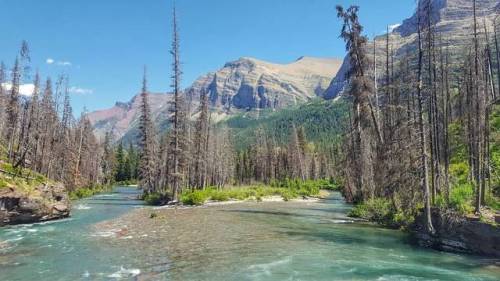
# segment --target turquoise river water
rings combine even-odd
[[[118,187],[113,192],[74,202],[71,218],[46,223],[14,226],[0,229],[0,281],[37,280],[196,280],[341,280],[500,280],[500,271],[497,260],[441,252],[413,247],[407,241],[407,236],[403,232],[385,229],[365,223],[353,221],[345,216],[349,209],[337,193],[319,202],[282,202],[244,203],[174,210],[145,207],[137,199],[138,191],[133,188]],[[106,228],[108,222],[113,226],[129,223],[126,234],[120,235]],[[158,213],[153,219],[150,213]]]

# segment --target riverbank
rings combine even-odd
[[[491,210],[483,209],[483,216],[467,215],[449,208],[432,208],[432,222],[435,232],[433,233],[428,233],[422,211],[403,210],[395,212],[390,201],[383,198],[377,198],[355,206],[349,213],[349,217],[360,218],[375,223],[381,226],[393,229],[398,229],[410,235],[412,243],[422,247],[430,248],[441,251],[456,253],[478,255],[500,258],[500,227],[497,221],[497,214]]]
[[[10,164],[0,161],[0,226],[41,222],[65,218],[70,215],[71,203],[66,188],[62,184],[50,181],[41,175],[25,169],[14,169]]]
[[[483,221],[478,217],[468,217],[459,215],[453,212],[440,210],[441,209],[433,208],[431,217],[435,233],[431,234],[426,231],[423,215],[418,215],[410,230],[413,239],[419,246],[431,248],[442,251],[488,256],[500,258],[500,227],[494,222],[487,222]]]
[[[74,201],[74,200],[78,200],[91,197],[99,194],[111,192],[115,186],[137,187],[137,185],[133,184],[127,184],[129,185],[121,184],[115,184],[111,185],[95,185],[97,186],[79,188],[76,190],[69,193],[70,199]]]
[[[287,201],[299,199],[322,198],[328,196],[328,191],[335,191],[339,188],[335,182],[327,180],[284,180],[271,182],[270,185],[260,185],[234,186],[222,188],[209,187],[202,189],[185,190],[180,196],[180,202],[172,202],[168,194],[158,193],[154,193],[146,194],[142,199],[149,205],[157,206],[166,205],[177,205],[177,204],[197,206],[203,205],[209,202],[255,201],[259,202],[264,200],[278,200]]]

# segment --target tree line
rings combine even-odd
[[[145,69],[140,97],[141,103],[138,147],[139,161],[139,183],[146,194],[160,194],[165,201],[179,201],[179,196],[183,191],[215,187],[220,189],[228,185],[240,185],[294,179],[307,180],[333,177],[333,167],[335,159],[333,150],[340,147],[330,146],[326,149],[317,147],[313,142],[308,141],[303,127],[287,123],[289,134],[287,142],[277,141],[284,136],[273,136],[259,126],[256,131],[252,143],[242,149],[238,149],[233,136],[234,131],[225,124],[217,124],[212,121],[212,113],[210,107],[210,92],[202,91],[197,99],[187,96],[180,88],[182,74],[179,49],[180,44],[176,12],[174,8],[173,15],[173,35],[171,47],[172,65],[171,73],[172,99],[169,112],[170,128],[165,134],[160,134],[154,124],[148,99],[147,75]],[[196,104],[193,100],[200,101]]]
[[[75,118],[70,104],[69,77],[62,75],[54,82],[50,77],[42,81],[42,77],[38,71],[33,74],[30,64],[31,60],[29,47],[27,42],[23,41],[19,52],[14,61],[13,65],[9,70],[3,61],[0,65],[0,133],[1,161],[11,164],[20,177],[23,170],[28,169],[43,175],[52,180],[63,182],[71,190],[81,187],[93,186],[104,182],[102,157],[103,153],[102,147],[94,136],[92,127],[84,112],[79,118]],[[33,84],[33,90],[29,93],[21,93],[21,87]]]

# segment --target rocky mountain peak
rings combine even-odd
[[[255,67],[256,63],[257,60],[253,58],[249,57],[243,57],[235,61],[229,62],[224,65],[224,68],[231,68],[235,69],[238,68],[242,68],[251,69]]]
[[[420,13],[426,13],[428,4],[430,3],[432,22],[436,24],[440,22],[453,21],[459,21],[464,20],[473,16],[473,0],[422,0]],[[497,0],[477,0],[476,3],[477,17],[483,17],[500,10],[500,2]],[[393,31],[404,37],[409,36],[417,31],[417,18],[418,14],[416,11],[413,16],[403,21],[403,23]],[[426,18],[426,15],[422,15],[423,18]]]
[[[188,91],[192,95],[196,95],[203,91],[209,92],[212,105],[225,111],[281,107],[306,101],[321,94],[326,88],[329,82],[339,69],[341,63],[339,60],[324,58],[302,57],[295,61],[287,64],[272,63],[248,57],[243,57],[237,60],[227,63],[216,72],[205,75],[196,80]]]
[[[302,57],[288,64],[273,63],[249,57],[243,57],[237,60],[227,63],[217,71],[206,74],[197,79],[185,92],[189,101],[193,102],[192,107],[194,111],[197,107],[197,101],[202,91],[209,93],[213,109],[218,116],[225,116],[234,112],[267,108],[278,108],[306,101],[323,93],[340,67],[342,60],[326,58]],[[140,102],[138,94],[128,102],[117,102],[113,108],[92,112],[88,116],[98,136],[104,136],[105,132],[110,131],[114,134],[115,139],[133,139],[138,123]],[[168,127],[168,109],[172,94],[149,94],[149,100],[154,119],[159,126],[163,128]]]

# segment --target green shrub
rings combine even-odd
[[[486,194],[485,198],[485,202],[487,206],[489,206],[493,209],[497,211],[500,210],[500,198],[495,197],[489,194]]]
[[[220,201],[237,200],[245,200],[251,198],[255,198],[260,202],[264,196],[281,196],[286,201],[302,196],[313,196],[319,194],[320,186],[317,181],[286,180],[284,181],[273,181],[271,186],[255,186],[243,187],[220,190],[211,187],[204,190],[186,191],[181,195],[181,203],[188,205],[202,205],[208,200]]]
[[[186,193],[181,195],[181,201],[183,204],[190,205],[202,205],[208,200],[209,196],[208,197],[208,192],[199,190],[194,191]]]
[[[228,192],[220,191],[216,191],[218,192],[214,192],[210,197],[211,200],[218,201],[229,201],[230,197]],[[232,198],[238,199],[235,197],[240,197],[239,194],[233,194]]]
[[[457,184],[464,184],[468,182],[469,168],[467,163],[465,162],[458,162],[460,163],[455,163],[450,165],[450,176],[454,179],[456,180]]]
[[[471,212],[473,208],[471,204],[473,199],[474,193],[472,185],[467,183],[468,184],[462,184],[455,186],[451,189],[450,196],[450,206],[457,211],[462,214],[466,214]]]
[[[92,189],[88,188],[79,188],[74,191],[70,192],[70,199],[72,200],[76,200],[93,196],[95,193]]]
[[[157,206],[161,204],[163,202],[164,196],[159,193],[147,193],[149,194],[144,194],[142,199],[144,200],[147,205]]]
[[[390,225],[393,224],[393,212],[392,207],[390,201],[384,198],[376,198],[363,203],[357,205],[350,211],[349,216],[354,217],[362,218],[371,221],[386,225]]]
[[[8,186],[7,180],[6,182],[5,180],[0,178],[0,188],[4,188]]]
[[[292,190],[284,189],[281,192],[281,197],[282,197],[284,201],[288,201],[292,199],[297,197],[297,193],[296,195]]]

